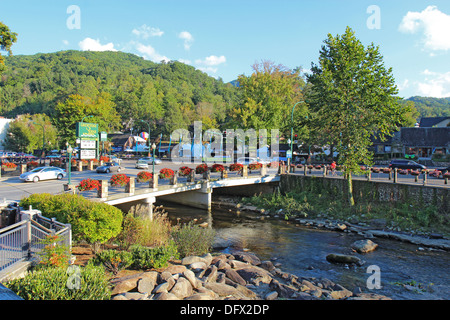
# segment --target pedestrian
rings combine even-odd
[[[335,169],[336,171],[336,163],[334,160],[331,164],[331,167],[332,175],[335,175],[336,174]]]

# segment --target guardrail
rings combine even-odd
[[[71,239],[72,237],[70,224],[63,224],[53,219],[49,219],[41,216],[35,216],[36,221],[33,219],[24,220],[10,226],[0,229],[0,272],[5,269],[12,266],[16,263],[33,258],[35,254],[42,250],[45,245],[40,242],[44,239],[49,235],[58,235],[59,237],[57,244],[62,244],[71,247]]]

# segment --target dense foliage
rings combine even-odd
[[[119,117],[117,126],[127,130],[148,130],[148,125],[135,119],[141,119],[150,122],[153,137],[161,133],[167,134],[178,128],[187,128],[195,120],[203,120],[205,128],[218,126],[226,122],[228,111],[237,98],[237,88],[231,84],[226,84],[192,67],[176,61],[165,63],[156,63],[145,60],[135,55],[121,52],[62,51],[53,53],[4,57],[7,68],[0,79],[0,115],[11,117],[21,114],[45,114],[54,119],[56,115],[64,115],[70,106],[86,102],[86,109],[95,110],[96,104],[107,108],[112,116],[116,111]],[[76,110],[75,120],[79,121],[89,110]],[[103,120],[98,115],[94,120]]]
[[[421,117],[439,117],[450,116],[450,97],[444,98],[423,97],[417,96],[413,96],[405,100],[414,102],[414,104]]]

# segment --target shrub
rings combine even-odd
[[[201,174],[207,171],[208,169],[208,168],[207,164],[203,164],[205,163],[198,165],[195,170],[196,174]]]
[[[150,248],[152,247],[146,247],[139,245],[135,245],[131,246],[130,250],[132,254],[133,260],[133,267],[137,269],[144,269],[142,270],[153,268],[163,268],[167,267],[170,259],[174,258],[178,258],[178,254],[176,245],[173,241],[169,241],[166,245]]]
[[[193,169],[190,168],[186,166],[184,166],[179,168],[179,176],[189,176],[191,172]]]
[[[262,164],[260,163],[252,163],[250,164],[249,165],[249,170],[258,170],[262,168]]]
[[[222,172],[226,169],[225,168],[223,165],[219,164],[213,164],[211,168],[211,171],[214,172]]]
[[[172,232],[172,236],[174,240],[178,250],[179,254],[183,257],[193,255],[201,255],[207,253],[211,250],[214,239],[215,233],[213,229],[203,228],[190,222],[187,224],[185,224],[181,227],[176,229]]]
[[[43,244],[44,248],[38,253],[39,261],[39,266],[46,267],[66,267],[69,265],[70,253],[70,249],[66,246],[57,243],[62,240],[57,236],[47,235],[47,237],[39,242],[39,244]]]
[[[121,210],[113,206],[103,203],[93,202],[79,195],[69,194],[54,195],[44,193],[40,194],[33,194],[19,202],[21,207],[28,208],[30,204],[35,209],[41,210],[43,215],[49,218],[55,217],[59,222],[66,223],[70,223],[72,226],[73,237],[77,240],[84,240],[91,244],[100,243],[104,243],[113,237],[117,236],[120,232],[123,218]]]
[[[235,164],[231,164],[230,167],[230,171],[242,171],[243,167],[243,165],[239,163],[233,163]]]
[[[27,168],[28,170],[33,169],[39,166],[39,163],[36,161],[29,161],[31,162],[27,162]]]
[[[125,186],[129,183],[130,179],[126,174],[115,174],[111,176],[110,182],[111,186]]]
[[[164,169],[161,169],[159,174],[159,178],[164,179],[169,179],[173,177],[174,175],[174,171],[172,169],[166,168],[162,168]]]
[[[162,245],[169,241],[172,228],[171,224],[165,213],[154,213],[152,221],[146,217],[148,210],[145,206],[138,205],[132,208],[124,218],[122,230],[116,239],[120,244],[122,248],[127,249],[134,244],[139,244],[143,246],[155,246]]]
[[[24,278],[20,278],[9,281],[5,285],[23,299],[28,300],[110,300],[111,296],[111,291],[107,277],[104,268],[90,264],[82,268],[74,266],[71,273],[67,268],[47,268],[39,269],[29,272]],[[72,283],[73,279],[78,282]]]
[[[119,271],[129,267],[132,263],[132,255],[129,251],[107,250],[99,252],[93,260],[93,263],[99,265],[103,265],[107,271],[112,272],[115,276]]]
[[[153,178],[153,174],[147,171],[142,171],[138,173],[137,176],[139,182],[147,182],[152,180]]]
[[[89,178],[82,180],[77,186],[76,188],[80,191],[82,192],[83,191],[98,190],[100,187],[100,182],[97,180]]]

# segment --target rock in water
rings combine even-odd
[[[334,263],[353,264],[360,266],[364,264],[364,261],[360,259],[357,257],[349,255],[334,254],[330,254],[326,256],[326,260],[329,262]]]
[[[378,244],[377,244],[370,240],[366,239],[367,240],[359,240],[354,242],[351,247],[356,251],[359,253],[365,253],[373,251],[377,248]]]

